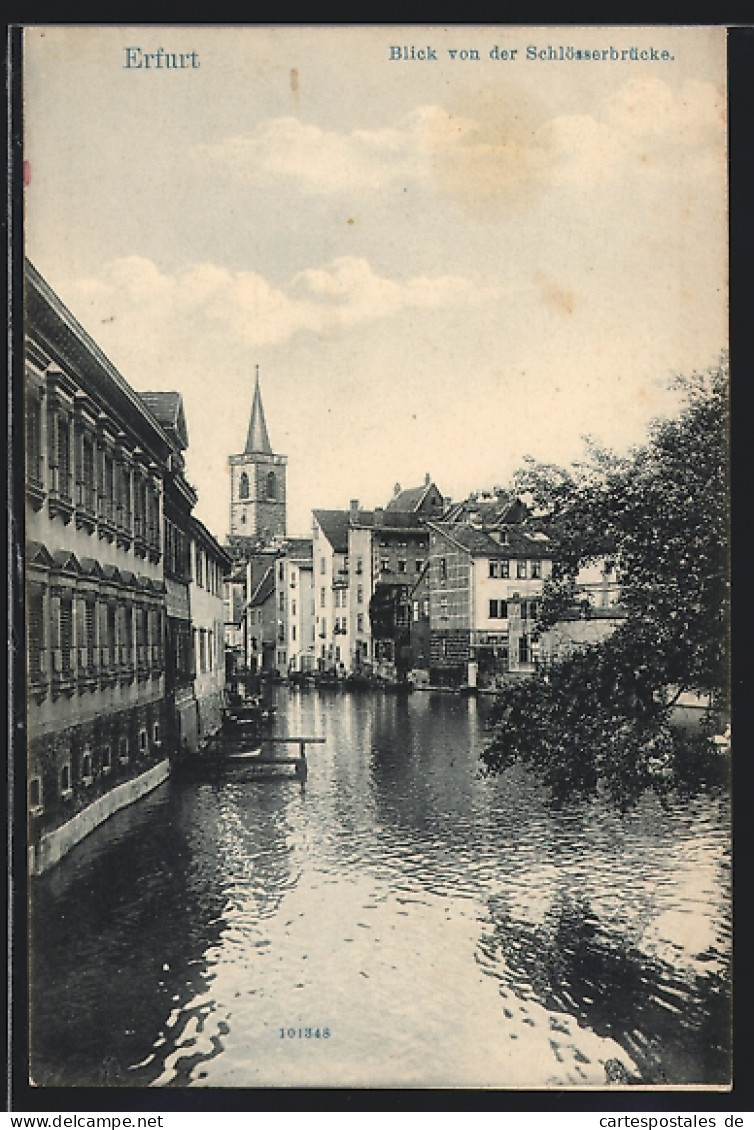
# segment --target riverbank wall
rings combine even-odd
[[[58,828],[43,835],[38,844],[29,846],[28,868],[31,875],[41,875],[62,859],[77,844],[118,811],[132,804],[158,787],[170,774],[170,761],[165,759],[142,774],[117,786],[99,798]]]

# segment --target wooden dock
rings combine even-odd
[[[242,771],[253,777],[274,776],[277,768],[294,767],[294,777],[302,781],[306,779],[308,772],[306,749],[309,744],[324,744],[325,738],[310,736],[280,737],[265,737],[259,738],[259,745],[249,749],[240,749],[235,752],[226,754],[218,759],[218,768]],[[288,755],[270,750],[264,750],[264,745],[292,745],[298,745],[299,749],[298,754]]]

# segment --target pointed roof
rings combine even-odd
[[[443,508],[443,499],[437,487],[431,480],[427,479],[420,487],[401,490],[396,483],[396,491],[393,497],[383,508],[387,511],[417,513],[425,511],[431,511],[439,516]]]
[[[253,403],[244,454],[263,454],[272,455],[272,450],[266,425],[259,384],[259,371],[257,365]]]

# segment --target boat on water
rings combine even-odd
[[[228,702],[225,714],[224,725],[226,729],[231,731],[245,728],[258,726],[262,723],[273,721],[276,714],[276,706],[264,703],[259,695],[246,698],[234,695]]]

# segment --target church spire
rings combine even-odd
[[[253,403],[244,454],[263,454],[272,455],[272,450],[266,425],[259,384],[259,367],[257,364]]]

